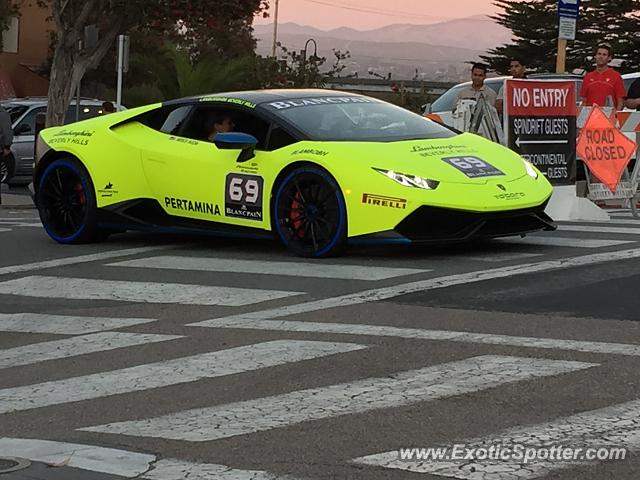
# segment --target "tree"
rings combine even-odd
[[[488,52],[483,58],[496,71],[505,75],[508,71],[509,60],[514,57],[520,57],[526,60],[530,69],[547,72],[555,71],[558,29],[557,0],[495,0],[494,4],[505,11],[490,17],[513,32],[513,40],[511,44],[500,46]],[[623,68],[627,70],[637,70],[640,66],[640,59],[637,54],[640,44],[640,38],[637,33],[640,29],[640,0],[582,0],[578,22],[576,40],[570,41],[567,53],[567,70],[590,67],[592,62],[588,57],[592,56],[595,46],[601,42],[611,43],[616,58],[625,60]]]
[[[267,0],[218,0],[214,7],[206,0],[38,0],[41,5],[50,8],[55,25],[56,38],[50,77],[49,94],[49,107],[47,111],[47,126],[63,124],[65,112],[74,91],[87,70],[96,67],[109,51],[117,35],[132,30],[162,32],[168,37],[175,36],[193,44],[195,32],[202,32],[207,28],[214,33],[233,28],[244,34],[250,30],[254,15],[267,9]],[[84,36],[84,27],[95,24],[99,27],[100,37],[95,47],[81,50],[79,45]]]

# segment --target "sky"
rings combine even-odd
[[[308,25],[325,30],[345,26],[360,30],[367,30],[395,23],[430,24],[452,19],[497,12],[496,7],[492,5],[493,0],[279,0],[278,23],[294,22],[303,25]],[[270,19],[256,18],[255,24],[272,24],[276,0],[270,0]]]

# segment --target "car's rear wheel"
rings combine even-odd
[[[310,166],[296,169],[290,172],[277,187],[273,208],[273,228],[285,246],[295,254],[307,257],[325,257],[339,254],[345,248],[347,237],[347,217],[344,199],[337,183],[327,172],[319,168]]]
[[[76,160],[72,158],[64,158],[56,160],[48,166],[40,177],[38,190],[36,196],[36,202],[41,220],[46,231],[53,239],[61,243],[68,244],[87,243],[105,239],[109,234],[99,229],[97,225],[97,210],[93,185],[86,169]]]

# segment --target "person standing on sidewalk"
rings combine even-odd
[[[527,79],[526,70],[526,65],[525,61],[520,58],[513,58],[510,62],[509,71],[513,79]],[[495,106],[500,115],[503,111],[504,101],[504,82],[498,92]]]
[[[609,67],[609,63],[613,57],[611,45],[605,44],[599,44],[596,49],[595,59],[596,63],[596,69],[585,75],[580,92],[580,97],[582,97],[584,106],[592,106],[597,105],[601,107],[613,106],[618,110],[622,110],[624,105],[624,101],[626,94],[622,77],[617,71]]]
[[[15,165],[15,161],[11,150],[11,146],[13,142],[13,132],[10,115],[5,108],[0,105],[0,144],[2,151],[0,157],[0,183],[3,183],[13,176],[13,170]]]
[[[496,100],[496,92],[491,88],[486,86],[484,82],[487,76],[487,66],[480,63],[473,63],[471,70],[471,80],[473,84],[459,91],[456,103],[461,100],[478,100],[481,98],[485,98],[490,105],[493,106]]]

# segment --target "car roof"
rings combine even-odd
[[[567,73],[531,73],[526,75],[528,79],[558,79],[569,80],[573,79],[577,80],[581,80],[583,76]],[[493,83],[502,82],[506,79],[511,79],[511,76],[499,76],[497,77],[489,77],[484,80],[484,83]],[[458,84],[450,88],[458,88],[471,85],[472,81],[467,81]]]
[[[622,78],[625,79],[629,79],[640,78],[640,72],[634,72],[630,73],[627,73],[622,75]]]
[[[232,98],[242,100],[253,103],[257,105],[262,103],[292,99],[311,98],[321,96],[339,96],[362,97],[362,95],[352,93],[339,90],[321,89],[267,89],[263,90],[257,90],[241,91],[218,93],[207,95],[201,95],[166,101],[162,105],[171,105],[203,101],[207,99],[224,98]]]

